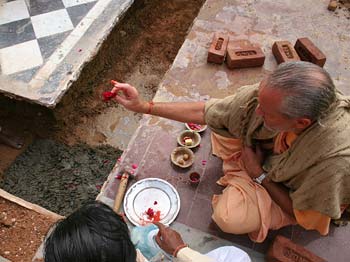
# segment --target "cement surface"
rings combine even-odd
[[[350,26],[347,9],[338,10],[337,14],[327,10],[328,1],[308,0],[304,1],[240,0],[233,1],[223,0],[207,0],[191,29],[171,68],[165,76],[155,97],[154,101],[177,101],[206,100],[212,97],[218,98],[233,94],[238,87],[258,82],[269,72],[276,68],[277,64],[270,50],[275,41],[287,40],[294,44],[298,37],[309,37],[327,56],[325,68],[330,74],[338,88],[346,94],[350,94],[348,85],[350,76],[350,51],[348,47],[350,38]],[[160,177],[175,185],[181,197],[181,209],[176,221],[216,236],[225,238],[234,243],[264,254],[276,234],[281,234],[304,246],[329,261],[347,261],[350,254],[347,246],[350,227],[338,228],[331,227],[329,235],[325,237],[311,231],[306,231],[299,227],[287,227],[278,231],[271,231],[264,243],[252,243],[246,235],[236,235],[222,233],[211,219],[211,196],[221,190],[214,183],[221,174],[221,162],[210,155],[209,133],[203,134],[201,146],[196,152],[196,163],[188,170],[179,170],[170,165],[169,156],[176,143],[176,136],[183,128],[182,124],[145,115],[122,157],[122,161],[110,175],[100,195],[102,200],[112,204],[119,182],[114,178],[117,173],[135,163],[139,166],[136,180],[149,177]],[[248,40],[261,46],[266,56],[265,65],[260,68],[230,70],[224,65],[207,64],[207,52],[214,32],[222,32],[228,34],[231,40]],[[189,171],[197,170],[204,178],[196,189],[190,187],[186,179]],[[206,165],[201,167],[201,160],[207,161]]]

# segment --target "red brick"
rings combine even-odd
[[[327,261],[318,256],[314,254],[310,251],[286,238],[282,236],[276,236],[275,240],[270,247],[266,255],[266,261],[269,262],[325,262]]]
[[[307,61],[323,67],[326,61],[326,57],[318,47],[308,38],[298,38],[294,47],[302,61]]]
[[[251,47],[235,48],[230,48],[230,46],[227,50],[226,61],[228,68],[232,69],[237,68],[256,67],[261,66],[263,65],[265,60],[265,56],[263,52],[260,47],[249,46]]]
[[[276,59],[278,64],[285,62],[294,61],[300,61],[300,58],[292,45],[289,41],[277,41],[273,44],[272,49],[272,51]]]
[[[208,51],[207,63],[208,62],[219,64],[221,64],[224,62],[226,53],[227,46],[229,41],[229,37],[226,35],[219,33],[215,33],[212,42]]]

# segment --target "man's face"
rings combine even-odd
[[[284,95],[280,90],[270,88],[263,83],[264,81],[260,84],[258,98],[259,103],[256,109],[256,114],[261,116],[264,121],[264,126],[268,129],[274,131],[294,131],[295,127],[295,120],[289,118],[282,114],[279,109],[281,105],[282,99]]]

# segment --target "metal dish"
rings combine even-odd
[[[172,185],[166,181],[158,178],[148,178],[139,181],[131,186],[127,191],[125,196],[123,205],[125,214],[132,224],[137,225],[144,225],[153,222],[146,213],[149,208],[152,208],[155,212],[160,211],[160,222],[166,225],[170,224],[174,221],[178,214],[180,209],[180,198],[178,193]]]
[[[201,137],[198,132],[193,131],[189,130],[184,130],[178,135],[177,140],[178,144],[184,147],[190,148],[194,148],[198,146],[199,145],[201,141]],[[184,140],[186,137],[192,139],[192,144],[190,145],[186,145],[186,142],[185,144]]]
[[[191,123],[185,123],[186,128],[189,130],[200,133],[201,132],[205,131],[207,129],[207,125],[199,125],[202,127],[199,129],[192,129],[190,126],[190,124],[193,124]]]
[[[194,153],[189,148],[185,147],[176,147],[172,152],[170,157],[173,164],[177,166],[182,168],[186,168],[190,166],[194,163]],[[185,159],[185,155],[187,155],[186,157]]]

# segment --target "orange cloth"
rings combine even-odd
[[[262,242],[266,237],[269,229],[275,230],[287,225],[296,224],[296,221],[283,211],[271,198],[265,188],[252,181],[252,180],[244,169],[242,161],[240,160],[241,152],[241,144],[239,139],[226,138],[212,133],[212,142],[213,154],[223,159],[223,166],[224,176],[219,179],[218,184],[226,187],[221,195],[214,195],[212,200],[213,210],[212,218],[216,223],[224,232],[236,234],[242,234],[247,233],[251,240],[258,242]]]
[[[299,225],[306,229],[311,230],[313,229],[318,231],[321,235],[327,235],[329,231],[329,227],[331,219],[331,218],[319,212],[312,210],[302,210],[304,211],[294,209],[294,213],[297,221]]]
[[[326,235],[329,231],[329,227],[331,218],[328,216],[321,213],[317,211],[311,210],[300,210],[294,209],[294,214],[299,225],[300,225],[306,229],[311,230],[316,230],[322,235]],[[288,132],[282,132],[277,135],[275,140],[274,147],[274,153],[278,154],[282,153],[289,148],[297,137],[296,133]]]
[[[226,187],[221,195],[214,195],[212,200],[213,210],[212,218],[224,232],[238,234],[248,233],[249,238],[256,242],[261,242],[265,239],[269,229],[278,229],[284,226],[296,224],[296,222],[306,229],[314,229],[323,235],[328,234],[330,221],[330,217],[313,210],[294,210],[296,221],[283,211],[271,198],[265,188],[253,182],[244,169],[243,164],[240,159],[242,145],[239,139],[226,138],[214,133],[212,135],[212,142],[213,154],[223,159],[223,166],[224,176],[217,181],[218,184]],[[288,149],[297,137],[296,133],[288,132],[281,132],[276,137],[274,143],[274,153],[278,154],[282,153]]]

